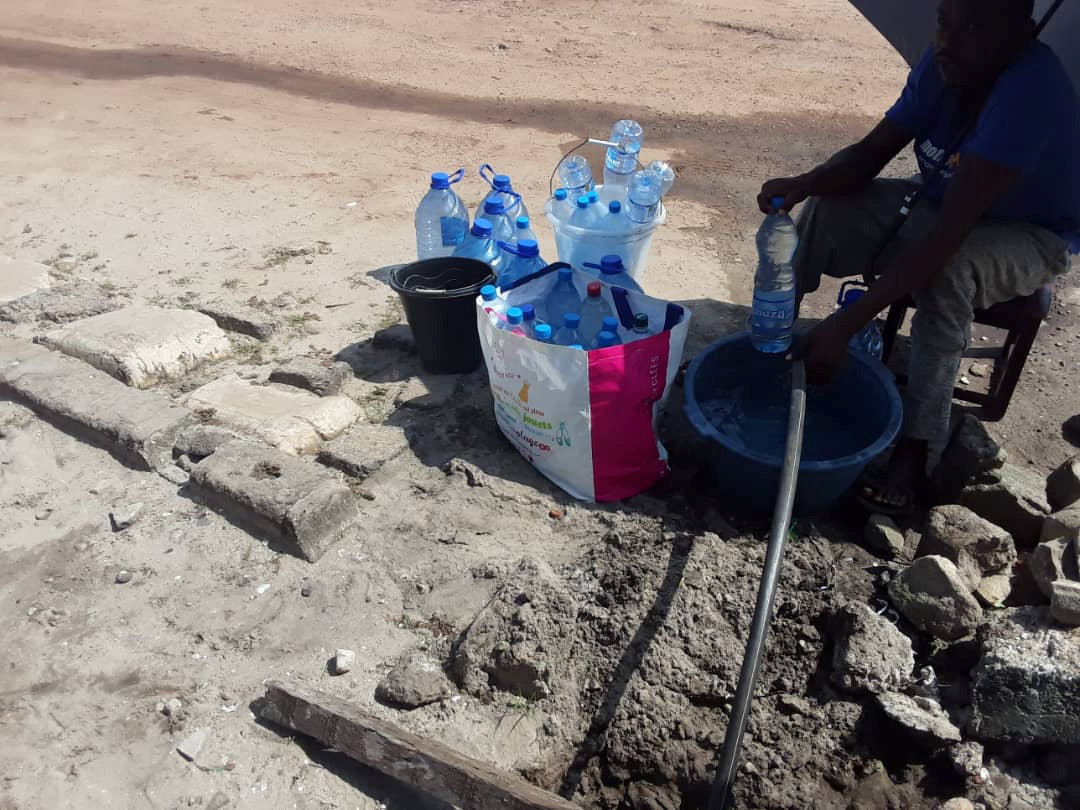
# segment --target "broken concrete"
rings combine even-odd
[[[983,612],[953,563],[942,556],[921,557],[897,575],[889,585],[889,595],[898,611],[919,629],[946,640],[956,640],[971,633],[978,627]]]
[[[1070,540],[1058,539],[1040,543],[1032,553],[1028,561],[1028,567],[1040,592],[1047,598],[1052,597],[1054,582],[1063,579],[1080,580],[1080,573],[1074,545]]]
[[[319,463],[340,470],[350,476],[362,480],[374,474],[387,462],[395,457],[410,445],[403,429],[386,425],[358,425],[345,434],[323,445],[316,458]]]
[[[164,380],[180,378],[200,364],[227,355],[231,349],[227,336],[206,316],[192,311],[136,306],[91,317],[50,332],[42,339],[48,344],[71,356],[78,358],[136,388],[146,388]]]
[[[0,303],[0,321],[19,323],[42,322],[60,324],[109,312],[120,308],[125,300],[93,283],[63,285],[44,289],[5,303]]]
[[[139,469],[159,470],[172,465],[172,448],[179,431],[191,422],[190,412],[158,394],[131,389],[104,373],[90,367],[80,361],[29,342],[0,338],[0,393],[22,401],[36,412],[62,429],[108,450],[124,462]]]
[[[1080,626],[1080,582],[1058,579],[1053,584],[1050,608],[1051,615],[1056,621],[1069,626]]]
[[[928,524],[918,547],[917,556],[939,555],[951,560],[972,589],[977,587],[983,576],[1009,570],[1016,561],[1016,550],[1012,537],[1003,529],[980,517],[965,507],[954,505],[933,507],[929,515]]]
[[[353,376],[352,368],[346,363],[340,361],[324,360],[307,357],[299,357],[291,360],[271,372],[269,381],[308,390],[320,396],[338,394],[345,382]]]
[[[309,392],[273,386],[261,386],[229,374],[190,393],[185,402],[188,407],[205,415],[209,421],[244,435],[256,437],[286,452],[295,454],[316,452],[323,441],[336,437],[360,417],[361,409],[351,400],[342,396],[320,397]]]
[[[375,697],[381,702],[408,709],[416,708],[443,700],[451,696],[453,691],[451,682],[446,675],[440,662],[429,654],[422,651],[412,651],[398,660],[376,688]]]
[[[280,542],[312,562],[318,560],[329,547],[352,532],[360,517],[359,507],[350,489],[341,481],[322,467],[304,462],[269,446],[244,440],[236,440],[219,448],[211,455],[192,467],[189,487],[194,497],[221,510],[236,523],[272,542]]]
[[[864,529],[864,539],[869,547],[892,558],[902,554],[905,547],[905,536],[893,520],[887,516],[875,514],[870,517]]]
[[[964,488],[984,476],[1001,468],[1007,462],[1007,454],[989,434],[981,421],[971,414],[964,414],[960,418],[934,474],[935,487],[943,503],[954,502]]]
[[[48,266],[36,262],[4,256],[0,256],[0,304],[15,300],[47,288],[51,286]]]
[[[1052,509],[1056,511],[1065,509],[1080,501],[1080,455],[1077,455],[1057,468],[1048,478],[1046,484],[1047,498]]]
[[[912,697],[898,692],[887,692],[877,696],[878,703],[887,717],[900,727],[906,736],[921,746],[931,750],[939,749],[953,743],[958,743],[962,739],[960,731],[937,702],[925,697]]]
[[[884,617],[878,615],[868,606],[858,603],[848,603],[834,614],[830,621],[830,631],[834,639],[831,680],[838,687],[849,692],[880,692],[904,686],[910,679],[914,664],[914,656],[910,639]]]
[[[1080,633],[1050,628],[1047,608],[1023,607],[997,613],[985,632],[982,657],[973,672],[971,733],[982,739],[1030,744],[1053,743],[1080,743]]]
[[[211,302],[197,308],[199,312],[213,319],[218,326],[225,330],[249,336],[264,341],[272,337],[277,328],[277,323],[265,313],[248,306],[221,302]]]
[[[1044,517],[1051,511],[1045,492],[1045,480],[1033,471],[1010,464],[1005,464],[990,476],[965,488],[960,497],[960,504],[1011,534],[1017,546],[1029,548],[1039,541]]]

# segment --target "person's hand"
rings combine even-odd
[[[815,385],[826,385],[832,382],[837,371],[845,360],[851,335],[848,328],[834,315],[818,324],[798,342],[793,350],[793,356],[804,361],[808,383]]]
[[[773,178],[765,182],[757,198],[758,206],[763,213],[773,213],[777,210],[787,212],[811,196],[803,177]],[[784,199],[778,210],[772,205],[772,199],[780,197]]]

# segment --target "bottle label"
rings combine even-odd
[[[462,219],[450,217],[442,217],[440,220],[442,245],[445,247],[454,247],[459,245],[464,241],[466,230],[466,222]]]
[[[795,308],[794,296],[786,295],[782,298],[777,299],[768,294],[755,294],[753,301],[753,317],[757,319],[789,323],[794,320]]]

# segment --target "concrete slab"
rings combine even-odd
[[[118,309],[125,303],[124,299],[94,283],[73,283],[47,288],[5,303],[0,303],[0,320],[16,323],[29,323],[40,322],[61,324],[111,311]]]
[[[45,336],[44,342],[71,356],[79,358],[135,388],[147,388],[163,380],[179,378],[202,363],[227,355],[232,350],[227,335],[207,316],[193,311],[141,306],[135,306],[91,317],[51,332]]]
[[[360,509],[349,487],[336,476],[321,466],[303,461],[264,444],[241,439],[226,444],[192,468],[188,487],[193,497],[223,511],[229,518],[251,532],[315,562],[335,543],[354,530],[360,519]]]
[[[321,396],[338,394],[346,381],[353,377],[352,369],[347,363],[331,360],[322,360],[310,357],[298,357],[288,361],[271,372],[269,381],[288,385],[310,391]]]
[[[198,311],[212,318],[220,328],[265,341],[273,335],[277,328],[277,323],[266,314],[254,308],[245,305],[214,301],[200,306]]]
[[[362,480],[374,474],[388,461],[396,456],[410,445],[403,429],[394,426],[380,425],[360,425],[323,446],[316,459],[319,463],[342,471],[352,477]]]
[[[43,289],[47,289],[50,285],[49,268],[45,265],[35,262],[0,255],[0,303],[15,300]]]
[[[298,389],[258,385],[229,374],[192,392],[184,403],[195,411],[212,411],[212,422],[245,435],[256,437],[286,452],[294,454],[317,452],[322,442],[339,435],[361,416],[361,408],[345,396],[322,397]]]
[[[109,450],[123,462],[140,469],[162,470],[173,465],[172,451],[177,435],[191,420],[191,413],[159,394],[131,389],[104,373],[88,366],[83,362],[30,342],[0,338],[0,396],[8,396],[26,404],[44,418],[75,435]]]

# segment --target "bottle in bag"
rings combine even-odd
[[[424,259],[451,256],[456,248],[463,242],[469,226],[468,212],[461,200],[451,187],[462,179],[465,169],[460,169],[451,175],[444,172],[432,173],[430,181],[430,189],[420,202],[414,217],[418,259]]]
[[[512,286],[517,282],[537,272],[547,266],[545,261],[540,257],[538,243],[532,239],[524,239],[515,245],[507,242],[500,242],[499,246],[509,260],[498,277],[499,288],[506,289]]]
[[[595,348],[601,349],[619,345],[619,341],[616,335],[611,332],[605,330],[598,333],[596,341]]]
[[[850,349],[863,352],[880,360],[883,352],[883,337],[876,319],[866,324],[849,342]],[[843,309],[853,304],[866,293],[867,289],[862,283],[849,281],[842,284],[837,302],[838,308]]]
[[[600,347],[600,337],[606,333],[611,335],[611,341],[606,345],[622,345],[622,341],[618,333],[619,322],[614,316],[604,317],[600,330],[594,338],[591,347],[596,348]]]
[[[796,285],[792,261],[798,245],[798,235],[792,218],[778,209],[783,203],[783,197],[776,197],[771,202],[774,212],[767,215],[759,229],[756,238],[759,260],[755,281],[751,321],[751,343],[757,350],[767,353],[783,353],[790,348],[792,331],[795,319]]]
[[[603,192],[608,201],[625,199],[630,180],[636,170],[643,137],[643,129],[640,124],[631,120],[621,120],[614,123],[609,141],[617,146],[608,146],[605,157]]]
[[[541,314],[548,323],[556,325],[562,323],[562,314],[567,313],[579,314],[581,307],[581,299],[574,284],[572,268],[564,267],[559,269],[557,279],[555,284],[544,300]]]
[[[520,308],[522,312],[522,327],[525,334],[530,337],[535,337],[535,330],[537,325],[535,308],[533,304],[529,303],[525,303]]]
[[[602,256],[600,264],[590,263],[585,263],[584,267],[599,271],[601,280],[606,284],[620,287],[637,292],[644,292],[640,286],[627,271],[620,256],[613,254]]]
[[[517,307],[512,307],[507,310],[505,322],[500,324],[498,328],[517,334],[525,335],[524,331],[522,327],[523,314],[521,309]]]
[[[473,258],[487,263],[498,274],[504,263],[501,257],[501,252],[492,237],[492,226],[487,220],[480,218],[475,221],[465,239],[452,254],[457,257]]]
[[[551,344],[553,332],[551,325],[546,323],[540,323],[536,325],[534,337],[537,342]]]
[[[553,338],[554,343],[558,345],[567,346],[581,345],[582,341],[579,330],[580,324],[580,316],[572,312],[566,312],[562,317],[562,326],[558,329]]]
[[[504,304],[498,297],[498,293],[495,286],[490,284],[482,286],[480,293],[483,308],[493,323],[498,325],[506,318],[503,312]]]
[[[509,242],[513,240],[515,228],[514,219],[508,215],[502,196],[492,195],[485,200],[483,218],[490,222],[492,229],[492,237],[496,242],[503,241]]]
[[[581,155],[570,155],[560,162],[558,171],[562,183],[562,187],[566,189],[569,199],[576,200],[579,196],[586,194],[594,188],[593,176],[587,159]]]
[[[486,163],[479,168],[479,174],[488,186],[485,196],[475,207],[475,217],[483,217],[485,204],[488,197],[494,195],[501,198],[508,213],[514,218],[521,215],[529,216],[522,197],[513,188],[510,176],[505,174],[495,174],[493,167]]]
[[[651,329],[648,315],[644,313],[639,313],[635,315],[632,330],[633,339],[637,340],[649,336],[653,334]]]
[[[514,240],[519,243],[523,240],[528,240],[537,241],[535,233],[531,230],[531,219],[527,216],[518,216],[515,221],[515,231]]]
[[[581,304],[580,315],[580,330],[582,335],[588,336],[590,341],[601,329],[604,319],[614,315],[611,306],[602,294],[602,285],[598,282],[590,282],[587,287],[587,296]]]
[[[646,169],[635,172],[630,181],[627,196],[627,203],[624,208],[626,217],[632,222],[640,224],[651,223],[659,217],[660,212],[662,192],[662,179],[653,171]]]

